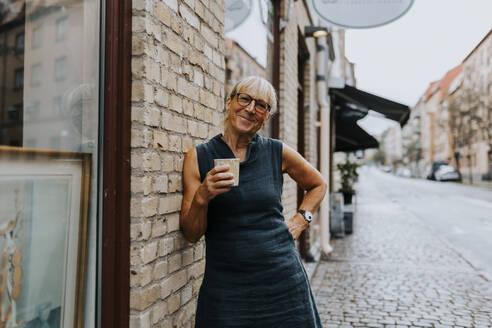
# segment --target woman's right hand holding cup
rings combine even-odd
[[[204,202],[207,203],[218,195],[226,192],[230,191],[231,187],[234,183],[234,174],[229,172],[229,165],[223,165],[221,166],[217,166],[211,169],[207,174],[204,180],[201,184],[199,188],[197,193]]]

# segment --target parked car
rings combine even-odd
[[[456,170],[453,166],[449,165],[441,165],[435,173],[435,177],[437,181],[461,181],[461,176],[458,170]]]
[[[439,168],[439,167],[444,165],[448,165],[448,163],[443,161],[436,161],[431,164],[431,165],[427,170],[426,178],[429,180],[436,180],[435,173]]]
[[[381,167],[380,165],[380,168],[383,172],[390,173],[392,172],[392,168],[390,166],[386,165],[382,165]]]
[[[407,178],[411,178],[412,176],[410,169],[409,169],[405,167],[401,167],[397,169],[396,174],[398,176]]]

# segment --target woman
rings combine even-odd
[[[226,100],[225,132],[187,152],[183,166],[184,195],[182,202],[180,225],[186,239],[191,242],[197,242],[204,234],[206,238],[206,264],[204,276],[198,299],[195,328],[253,327],[317,328],[321,325],[308,280],[294,242],[307,226],[313,212],[317,209],[326,192],[326,184],[320,173],[295,151],[280,141],[259,136],[257,132],[268,120],[276,110],[276,97],[274,89],[269,82],[259,77],[248,77],[238,82]],[[287,173],[307,192],[297,214],[285,223],[282,213],[281,197],[283,180],[283,173]],[[228,172],[229,166],[214,167],[214,158],[240,158],[239,186],[233,187],[233,174]]]

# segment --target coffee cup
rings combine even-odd
[[[228,172],[233,174],[234,176],[234,182],[233,186],[238,186],[239,184],[239,177],[240,159],[238,158],[227,158],[225,159],[214,159],[214,166],[220,166],[227,165],[229,166],[229,170]]]

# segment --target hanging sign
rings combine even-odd
[[[252,10],[252,0],[226,0],[225,16],[225,20],[224,29],[226,33],[234,29],[243,23],[250,14]]]
[[[346,28],[369,28],[384,25],[394,21],[404,15],[410,9],[413,4],[414,0],[312,0],[314,9],[323,20],[335,25]]]

